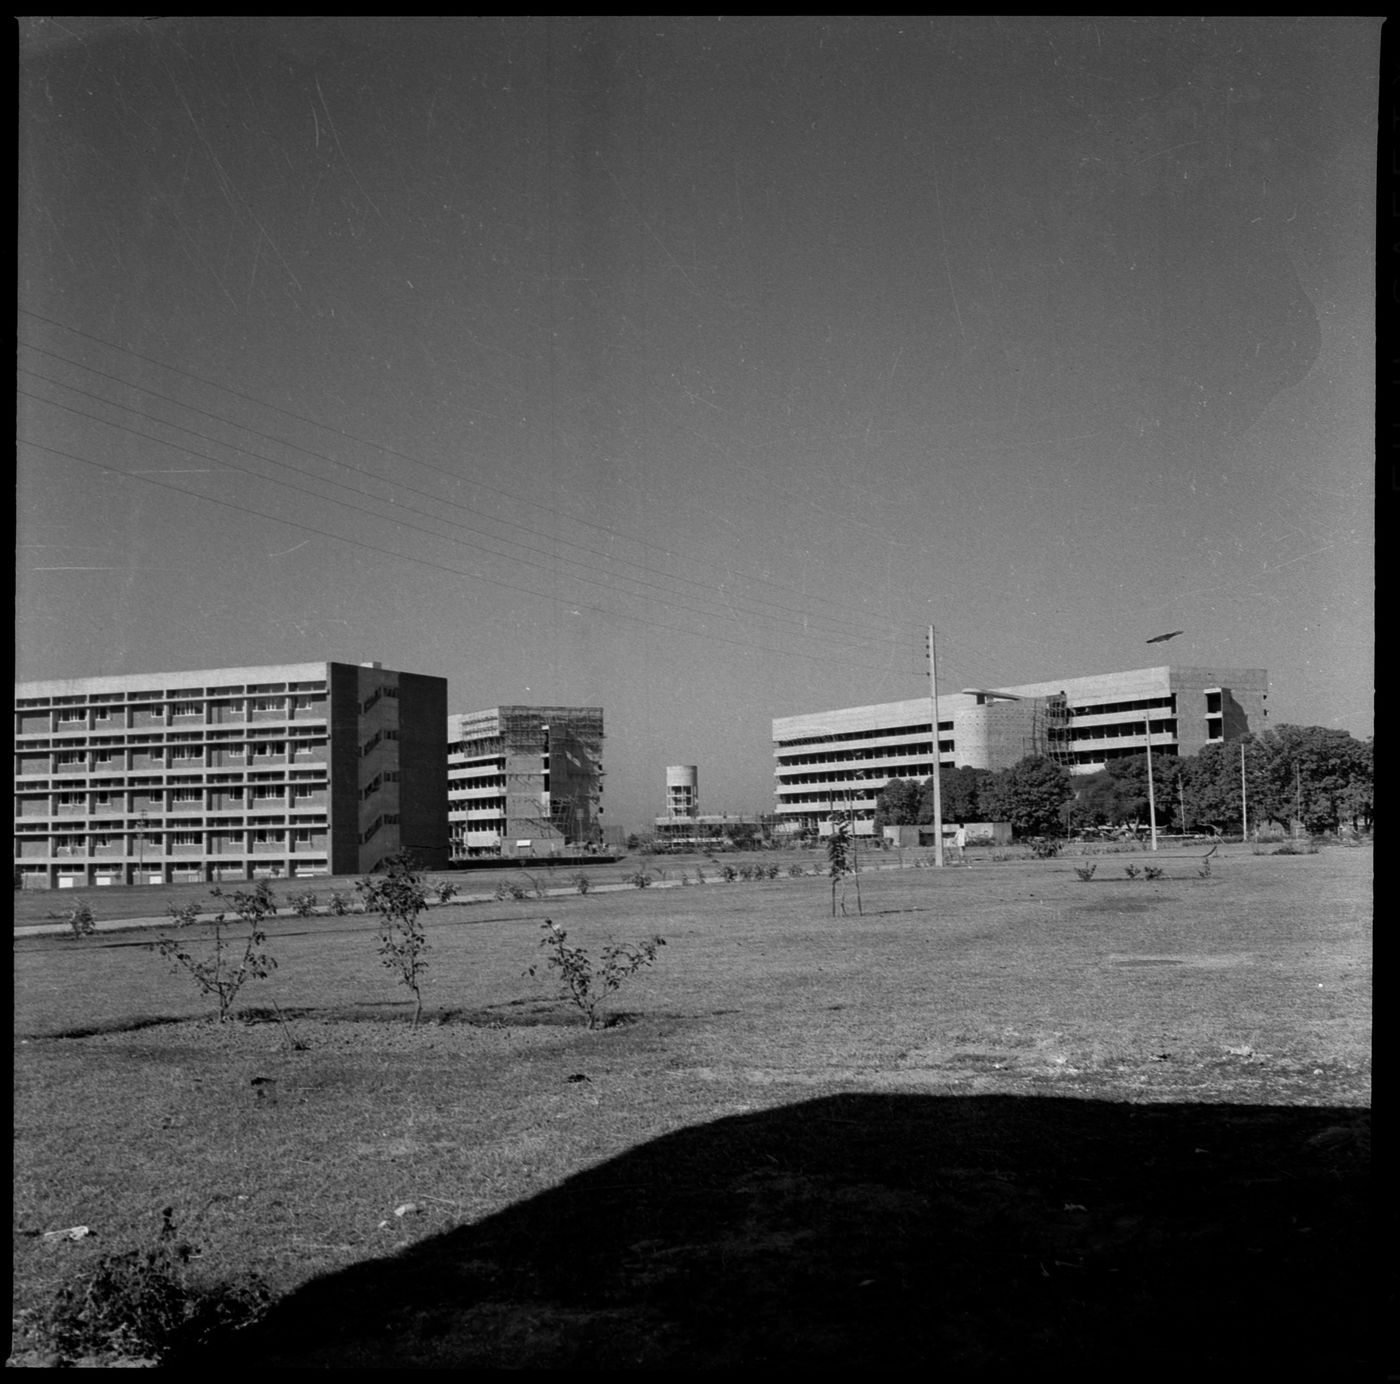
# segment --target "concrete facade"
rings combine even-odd
[[[443,866],[447,860],[446,680],[364,664],[313,662],[22,683],[15,688],[15,869],[24,887],[238,880],[366,873],[406,848],[427,868]]]
[[[1101,771],[1111,759],[1142,754],[1150,740],[1153,751],[1190,756],[1209,744],[1266,728],[1267,670],[1165,666],[942,695],[938,699],[938,763],[943,766],[1003,770],[1032,753],[1053,757],[1074,775]],[[932,775],[934,762],[929,697],[773,719],[776,811],[784,830],[820,829],[833,812],[852,812],[858,835],[872,834],[876,797],[891,779],[925,780]]]
[[[602,707],[503,706],[447,717],[447,811],[453,859],[557,856],[602,840],[603,716]]]

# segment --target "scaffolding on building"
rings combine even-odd
[[[1048,758],[1067,770],[1073,763],[1069,708],[1066,693],[1059,693],[1049,696],[1030,699],[1031,721],[1025,744],[1026,755]]]

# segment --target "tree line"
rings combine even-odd
[[[1287,827],[1297,819],[1309,833],[1371,830],[1373,815],[1373,742],[1328,727],[1280,725],[1260,734],[1209,744],[1192,757],[1152,754],[1152,784],[1159,830],[1239,832],[1242,825],[1242,788],[1251,830],[1267,821]],[[939,774],[943,822],[1009,821],[1017,835],[1045,835],[1124,825],[1145,825],[1149,819],[1148,761],[1145,753],[1113,760],[1093,775],[1073,776],[1049,758],[1031,755],[1004,771],[944,767]],[[931,780],[891,780],[877,798],[874,826],[926,824],[934,820]]]

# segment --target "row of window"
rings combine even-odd
[[[309,696],[254,697],[246,701],[226,701],[214,702],[192,701],[171,703],[167,708],[164,704],[149,703],[132,708],[133,714],[145,717],[197,718],[205,716],[206,710],[233,712],[244,710],[253,714],[306,710],[326,707],[325,699]],[[97,705],[54,708],[58,725],[98,723],[110,721],[115,713],[121,713],[125,708]]]
[[[202,848],[205,841],[250,840],[257,845],[284,841],[289,834],[286,828],[251,828],[234,831],[196,831],[167,833],[165,839],[170,848]],[[125,835],[90,833],[82,837],[52,837],[55,854],[81,853],[85,849],[108,849],[123,846]],[[324,844],[326,833],[324,828],[316,829],[290,829],[290,837],[294,843],[307,844],[319,841]],[[162,837],[146,837],[146,845],[148,849],[160,850]]]
[[[15,707],[22,708],[61,707],[88,704],[118,703],[128,701],[147,703],[194,698],[219,698],[282,693],[318,693],[324,696],[328,690],[325,680],[313,680],[210,687],[135,690],[47,697],[16,698]]]
[[[90,763],[94,769],[117,765],[119,755],[124,763],[128,750],[93,750],[77,749],[56,751],[51,755],[54,773],[65,767],[86,767]],[[222,753],[226,759],[286,757],[288,741],[254,741],[212,746],[213,753]],[[202,745],[172,745],[165,747],[132,748],[129,753],[137,758],[164,759],[168,764],[185,763],[204,763],[207,749]],[[325,749],[325,740],[292,741],[294,754],[304,755]]]
[[[777,755],[777,764],[784,767],[812,764],[832,764],[884,759],[894,759],[906,757],[912,753],[929,753],[929,743],[906,744],[881,748],[858,749],[798,755]],[[940,739],[939,746],[940,754],[953,754],[956,743],[951,739],[946,740]]]
[[[1068,707],[1070,716],[1077,717],[1108,714],[1141,713],[1155,709],[1167,709],[1176,712],[1176,694],[1120,702]]]
[[[317,720],[288,726],[259,726],[240,723],[226,728],[207,726],[198,729],[174,730],[146,727],[90,736],[67,735],[60,740],[22,738],[18,747],[26,750],[69,749],[88,747],[126,748],[179,743],[222,743],[266,740],[289,736],[299,739],[326,735],[325,726]]]
[[[1058,738],[1076,741],[1139,737],[1144,733],[1144,721],[1139,721],[1098,726],[1088,726],[1076,727],[1066,735]],[[1175,736],[1177,732],[1177,722],[1173,720],[1154,721],[1150,723],[1150,730],[1153,735],[1166,733]]]
[[[507,828],[507,818],[503,817],[472,821],[468,823],[453,823],[450,829],[450,839],[454,842],[459,843],[465,840],[467,834],[494,833],[498,835],[504,834]]]
[[[884,739],[917,735],[930,735],[931,723],[897,727],[865,728],[849,732],[826,734],[777,742],[780,750],[790,747],[835,743],[867,739]],[[939,722],[939,734],[954,731],[954,721]]]
[[[208,790],[210,794],[231,801],[242,801],[247,797],[254,801],[269,800],[286,800],[289,790],[294,797],[306,797],[325,792],[325,783],[261,784],[221,787]],[[90,801],[94,809],[122,804],[127,800],[127,790],[113,791],[68,791],[51,794],[57,807],[86,807]],[[204,803],[207,791],[202,788],[180,788],[165,790],[134,790],[137,796],[172,803]]]
[[[488,811],[504,812],[507,799],[503,796],[488,798],[464,798],[457,795],[449,794],[449,813],[459,813],[478,814]]]
[[[169,773],[151,772],[140,776],[123,774],[105,778],[71,777],[49,781],[38,780],[24,784],[24,796],[28,799],[49,792],[114,790],[159,793],[163,788],[184,785],[217,788],[246,783],[310,783],[326,786],[326,771],[322,768],[278,768],[260,771],[247,771],[203,773]]]

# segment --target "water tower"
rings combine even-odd
[[[667,815],[671,818],[694,818],[698,812],[698,767],[693,765],[669,766],[666,771]]]

